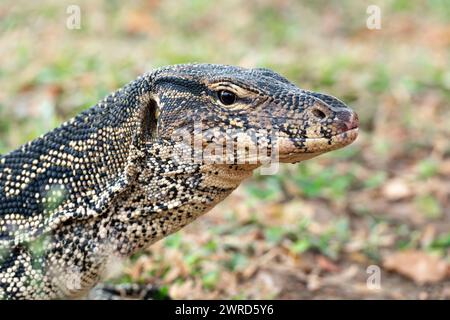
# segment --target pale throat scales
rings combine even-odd
[[[149,152],[134,181],[118,199],[114,201],[117,205],[109,215],[110,219],[108,225],[113,228],[108,228],[110,241],[115,243],[115,252],[122,256],[127,256],[179,230],[200,216],[206,213],[218,203],[223,200],[247,178],[251,177],[256,165],[204,164],[193,161],[177,162],[170,156],[163,154],[163,148],[152,147]]]

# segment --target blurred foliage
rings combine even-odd
[[[353,145],[298,165],[282,166],[278,175],[270,176],[256,175],[209,214],[183,230],[158,243],[149,250],[132,258],[116,282],[157,282],[177,298],[258,298],[361,297],[421,297],[422,289],[405,279],[383,274],[383,290],[377,292],[361,291],[356,284],[365,282],[367,265],[375,263],[382,266],[385,257],[400,250],[413,249],[436,253],[445,261],[449,261],[450,191],[450,107],[450,7],[447,0],[415,1],[398,0],[372,1],[330,1],[260,0],[215,2],[202,0],[128,1],[126,5],[119,1],[41,1],[7,0],[0,4],[0,153],[5,153],[51,129],[142,73],[160,65],[190,62],[208,62],[273,68],[303,88],[325,92],[340,97],[360,114],[362,134]],[[81,7],[81,30],[66,29],[66,9],[70,3]],[[382,29],[368,30],[366,7],[371,4],[379,4],[382,14]],[[341,276],[346,289],[326,290],[328,276]],[[430,293],[432,297],[447,297],[438,285]],[[347,279],[352,263],[357,265],[359,274]],[[400,293],[392,294],[392,286]]]

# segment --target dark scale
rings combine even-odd
[[[54,130],[0,158],[0,299],[49,299],[85,297],[104,277],[108,264],[116,258],[122,259],[178,230],[208,211],[228,195],[261,164],[258,160],[255,164],[237,163],[237,133],[247,135],[253,141],[277,142],[280,162],[295,163],[347,145],[356,138],[358,122],[356,114],[335,97],[300,89],[283,77],[268,69],[246,69],[232,66],[205,64],[189,64],[165,67],[143,75]],[[223,138],[232,139],[234,163],[195,162],[194,134],[204,149],[223,144]],[[171,134],[182,130],[191,138],[184,142]],[[175,159],[174,155],[181,147],[189,149],[185,157]],[[106,289],[111,297],[111,287],[99,287],[94,293]]]

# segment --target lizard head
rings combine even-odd
[[[292,163],[311,158],[320,154],[346,146],[356,139],[358,132],[358,115],[339,100],[331,96],[301,89],[280,75],[268,69],[248,69],[232,66],[205,64],[187,64],[163,68],[154,73],[154,97],[157,102],[160,114],[155,127],[159,138],[163,139],[182,140],[192,147],[199,146],[203,158],[221,163],[261,164],[263,157]]]

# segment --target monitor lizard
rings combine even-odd
[[[83,297],[103,279],[108,264],[113,257],[127,257],[178,230],[208,211],[233,191],[261,165],[279,162],[296,163],[348,145],[356,139],[358,132],[358,117],[354,111],[332,96],[301,89],[277,73],[265,68],[248,69],[234,66],[207,64],[185,64],[159,68],[143,75],[50,132],[0,157],[0,299],[62,299]]]

